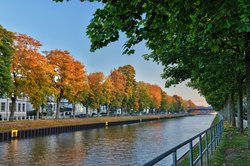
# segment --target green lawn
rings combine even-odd
[[[248,132],[244,131],[244,134],[240,134],[236,129],[230,126],[226,123],[225,126],[225,130],[223,136],[221,140],[220,145],[212,159],[209,165],[214,166],[223,166],[221,165],[230,166],[250,166],[250,150],[247,149],[247,133]]]
[[[181,166],[185,166],[190,165],[189,158],[189,153],[184,157],[183,161],[182,159],[178,165]],[[198,145],[194,147],[193,154],[193,158],[196,159],[198,157],[199,153],[199,147]],[[218,115],[214,118],[214,119],[211,125],[212,126],[218,123],[219,123],[220,119]],[[204,150],[205,144],[205,138],[202,138],[202,146]],[[208,139],[210,139],[210,133],[208,133]],[[203,156],[203,160],[205,160],[205,156]]]

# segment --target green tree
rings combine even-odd
[[[11,79],[10,69],[12,56],[13,54],[13,46],[12,48],[13,40],[13,34],[5,29],[0,25],[0,96],[1,96],[7,93],[10,89],[12,84]]]
[[[162,94],[160,108],[160,110],[166,112],[167,110],[167,93],[163,91]]]
[[[142,81],[141,81],[137,83],[137,88],[136,93],[139,106],[139,111],[142,111],[146,109],[149,109],[150,105],[150,104],[152,101],[152,97],[148,88],[147,84]]]
[[[235,61],[242,65],[246,74],[245,81],[246,79],[247,91],[248,129],[250,134],[250,40],[250,25],[249,21],[250,15],[250,3],[246,0],[232,0],[228,1],[218,0],[204,1],[200,0],[190,1],[156,1],[152,0],[142,1],[138,0],[122,1],[117,1],[95,0],[104,4],[103,9],[97,9],[91,22],[88,27],[87,32],[91,40],[91,51],[107,46],[110,43],[118,40],[120,31],[125,33],[128,39],[124,46],[124,53],[129,54],[134,54],[133,46],[142,41],[146,41],[146,45],[152,52],[144,57],[150,58],[164,66],[164,72],[161,76],[167,80],[166,85],[170,85],[179,83],[187,79],[194,78],[196,73],[195,70],[201,68],[199,59],[204,56],[208,55],[213,58],[218,55],[229,49],[234,52]],[[236,68],[240,66],[230,65],[229,68]],[[223,64],[224,63],[219,56],[217,60]],[[248,148],[250,148],[250,135],[249,133]],[[62,2],[63,0],[56,0]]]

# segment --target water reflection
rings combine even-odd
[[[167,120],[125,125],[81,131],[70,133],[66,133],[44,137],[30,139],[18,140],[7,143],[0,143],[0,165],[72,165],[76,166],[81,165],[133,165],[141,165],[146,162],[176,145],[188,139],[209,127],[215,115],[204,115],[202,116],[198,116]]]

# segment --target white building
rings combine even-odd
[[[16,111],[14,113],[14,118],[17,119],[25,119],[27,114],[27,104],[28,102],[26,98],[18,98],[17,100],[16,107]],[[0,117],[3,119],[9,119],[10,113],[10,112],[12,105],[11,99],[7,98],[0,98]]]
[[[14,113],[14,119],[19,120],[23,119],[27,119],[27,113],[29,113],[29,111],[34,111],[33,105],[29,102],[28,98],[18,98],[17,101],[16,106],[16,110]],[[0,98],[0,119],[8,120],[10,115],[10,111],[12,106],[12,102],[10,98]],[[51,117],[55,117],[55,113],[57,108],[57,105],[51,98],[48,103],[41,108],[40,109],[40,113],[42,113],[44,117],[45,116]],[[72,104],[68,103],[68,101],[66,100],[62,100],[60,105],[61,105],[60,117],[72,117],[73,114],[72,109]],[[86,115],[86,107],[79,103],[78,102],[75,106],[75,115]],[[89,117],[98,115],[97,114],[97,110],[93,109],[89,107],[88,111],[88,115]],[[100,112],[101,113],[106,113],[107,111],[105,106],[102,106]],[[116,114],[120,114],[121,110],[119,109],[114,113]],[[36,115],[37,114],[33,115],[36,116]]]

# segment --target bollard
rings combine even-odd
[[[18,130],[16,129],[12,129],[11,132],[11,138],[17,138],[18,136]]]
[[[106,121],[105,124],[105,126],[108,126],[108,121]]]

